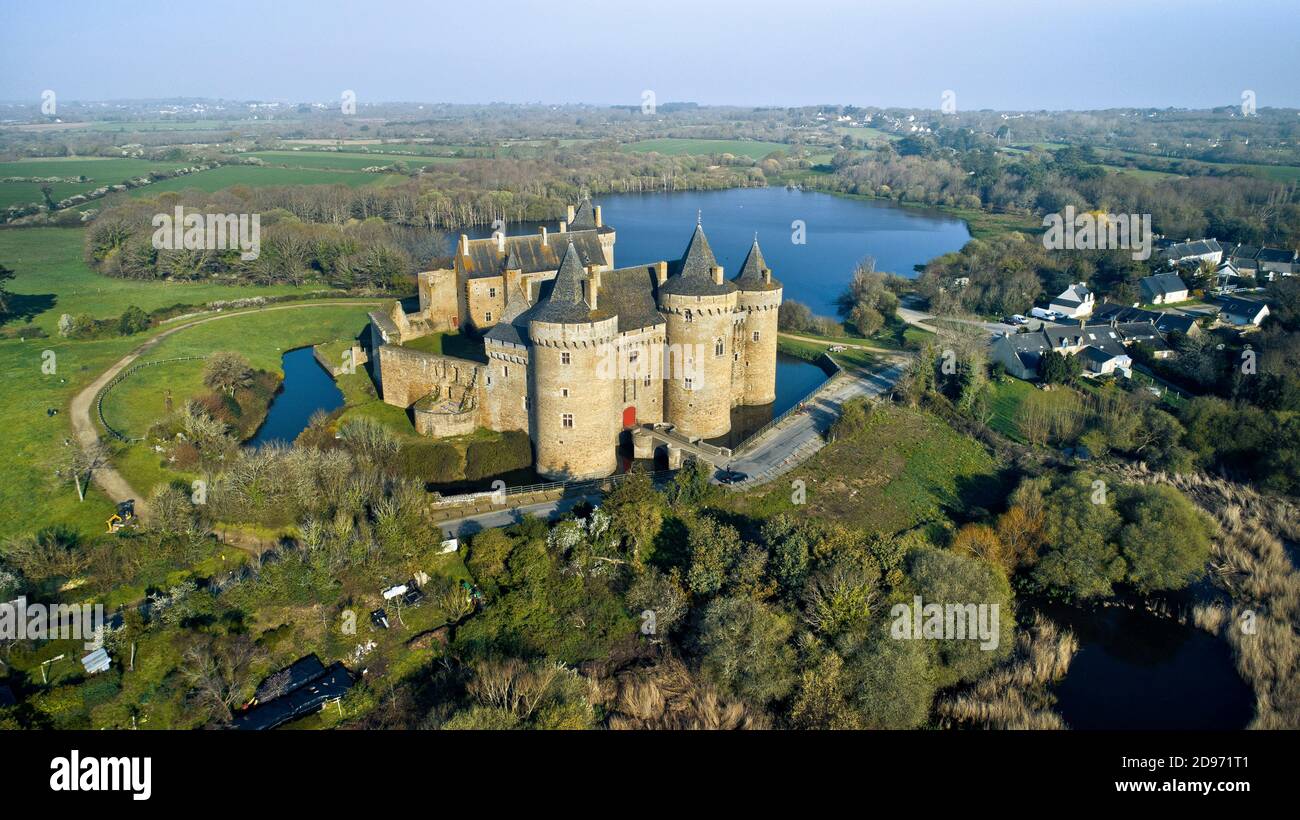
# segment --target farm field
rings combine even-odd
[[[623,150],[638,152],[655,152],[671,156],[682,155],[709,155],[726,153],[760,159],[777,150],[789,152],[793,146],[781,143],[740,140],[719,140],[667,138],[643,140],[627,144]]]
[[[207,192],[212,192],[237,185],[255,186],[300,185],[326,185],[341,184],[353,187],[371,184],[384,185],[402,181],[406,178],[400,175],[362,173],[337,170],[236,165],[219,167],[199,174],[165,180],[131,191],[132,196],[153,196],[162,192],[195,189]]]
[[[159,162],[126,158],[69,157],[65,158],[48,158],[0,162],[0,178],[15,177],[86,177],[85,181],[49,183],[52,190],[51,195],[55,201],[80,193],[86,193],[99,187],[121,183],[127,179],[146,175],[153,171],[171,171],[188,165],[183,161]],[[0,208],[43,201],[42,182],[0,182]]]
[[[401,162],[414,169],[426,164],[459,161],[454,157],[389,154],[377,152],[350,152],[277,150],[257,152],[247,155],[259,158],[271,165],[293,168],[356,171],[367,167],[387,165]]]

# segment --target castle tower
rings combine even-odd
[[[765,405],[775,401],[776,357],[778,338],[778,314],[783,292],[782,284],[773,277],[763,258],[756,236],[738,276],[732,280],[739,290],[738,307],[744,317],[738,332],[738,374],[744,375],[735,385],[737,405]]]
[[[595,309],[599,304],[599,278],[584,270],[575,246],[569,242],[548,297],[538,303],[527,322],[531,345],[530,411],[537,472],[550,479],[580,479],[606,476],[615,471],[617,438],[621,426],[621,385],[608,360],[618,333],[618,318],[613,312]]]
[[[737,286],[723,279],[723,269],[718,264],[701,227],[698,223],[676,272],[659,287],[659,308],[666,318],[668,349],[664,364],[665,419],[686,434],[710,438],[729,433],[735,339],[733,323],[737,302]]]
[[[585,197],[576,209],[570,207],[570,216],[567,227],[568,231],[591,230],[598,230],[598,238],[604,257],[604,266],[608,269],[614,269],[614,247],[616,236],[614,230],[604,225],[600,206],[593,206],[589,197]]]

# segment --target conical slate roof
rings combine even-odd
[[[578,252],[572,243],[569,243],[561,262],[548,298],[541,303],[531,318],[535,321],[561,324],[566,323],[584,323],[590,321],[590,307],[583,297],[582,283],[586,277],[586,273],[580,260]]]
[[[568,230],[590,230],[598,228],[595,222],[594,208],[589,197],[584,197],[582,201],[575,211],[575,216],[572,222],[568,227]]]
[[[771,276],[764,259],[756,236],[738,275],[732,279],[741,290],[748,291],[762,291],[778,289],[782,287],[781,283]],[[764,271],[768,271],[768,281],[764,281]]]
[[[698,223],[675,273],[667,279],[659,291],[668,294],[705,296],[712,295],[722,295],[736,290],[736,285],[725,281],[721,284],[714,283],[712,269],[717,266],[716,259],[700,224]]]

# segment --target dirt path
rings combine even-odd
[[[247,310],[220,313],[184,322],[168,328],[158,333],[112,365],[89,385],[73,397],[70,407],[71,422],[74,434],[83,450],[89,449],[99,441],[94,415],[96,399],[102,389],[115,377],[143,355],[153,349],[165,338],[188,328],[218,320],[264,312],[345,305],[382,305],[382,301],[361,301],[331,300],[320,302],[309,302],[275,305]],[[134,498],[136,513],[145,519],[148,511],[145,500],[113,466],[109,465],[95,471],[93,478],[96,485],[115,502]]]

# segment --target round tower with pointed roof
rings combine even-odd
[[[614,472],[617,465],[616,440],[621,429],[621,392],[616,389],[608,363],[618,332],[618,316],[599,305],[599,271],[585,271],[573,243],[569,243],[550,288],[531,309],[514,320],[527,322],[531,375],[529,388],[530,429],[536,453],[535,468],[543,476],[556,480],[602,477]]]
[[[773,277],[763,258],[756,235],[739,274],[732,280],[738,289],[737,308],[744,315],[737,334],[736,404],[744,405],[766,405],[775,401],[776,365],[778,338],[778,318],[783,290],[782,284]]]
[[[724,435],[731,430],[730,413],[733,391],[732,374],[735,357],[735,323],[738,287],[723,278],[723,268],[717,262],[699,222],[683,256],[673,272],[658,289],[659,309],[666,319],[668,349],[665,356],[663,375],[665,419],[687,434],[710,438]]]

